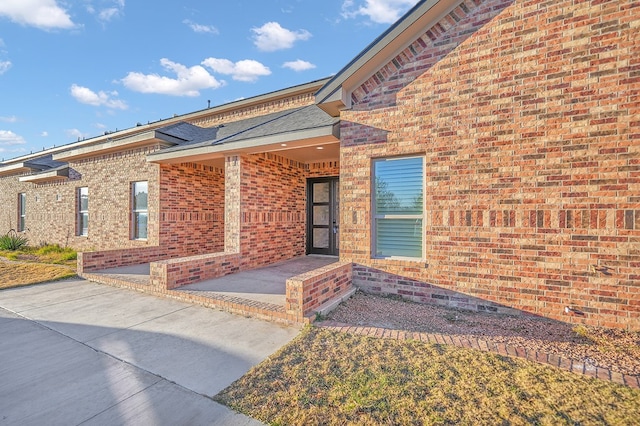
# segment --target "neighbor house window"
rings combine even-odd
[[[374,244],[373,253],[374,257],[400,257],[423,258],[423,191],[424,185],[422,156],[373,160],[373,183],[374,187],[373,202],[373,240]]]
[[[78,235],[83,236],[88,236],[88,218],[89,220],[88,205],[89,200],[88,197],[88,187],[82,187],[78,189],[78,217],[77,221],[78,227]]]
[[[18,193],[18,232],[23,232],[26,228],[25,224],[26,212],[26,193]]]
[[[141,182],[134,182],[132,185],[132,215],[131,219],[132,229],[132,239],[147,239],[148,215],[148,182],[143,181]]]

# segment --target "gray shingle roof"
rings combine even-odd
[[[170,152],[215,145],[226,144],[269,136],[307,130],[332,125],[336,123],[338,119],[330,116],[315,105],[311,105],[223,124],[215,128],[202,128],[186,123],[180,123],[160,129],[161,132],[177,132],[169,135],[187,139],[179,145],[161,150],[161,152]]]
[[[181,122],[155,130],[156,132],[180,139],[184,141],[184,143],[195,143],[207,140],[215,139],[218,129],[217,127],[209,128],[204,128],[185,122]]]
[[[43,171],[61,167],[67,166],[67,163],[53,160],[51,154],[40,157],[34,158],[24,162],[25,166],[39,171]]]

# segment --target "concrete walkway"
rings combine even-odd
[[[77,425],[81,424],[138,425],[144,424],[163,425],[203,424],[226,425],[251,425],[260,423],[215,402],[210,398],[299,334],[297,329],[118,288],[109,287],[80,280],[69,280],[60,282],[0,291],[0,424],[41,425]]]

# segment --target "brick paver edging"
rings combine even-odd
[[[416,340],[433,344],[444,344],[496,353],[503,356],[523,358],[532,361],[557,367],[570,372],[620,384],[640,390],[640,376],[624,374],[606,368],[593,366],[579,361],[561,357],[557,355],[544,352],[532,351],[522,347],[492,342],[477,338],[470,338],[434,333],[422,333],[371,327],[357,326],[331,321],[315,322],[314,324],[319,327],[331,330],[364,336],[400,340]]]

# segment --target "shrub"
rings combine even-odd
[[[0,249],[14,251],[24,247],[29,242],[26,236],[19,235],[15,230],[11,230],[6,234],[0,237]]]

